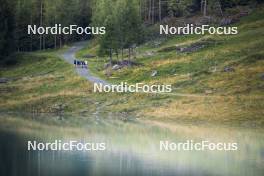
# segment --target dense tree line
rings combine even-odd
[[[11,0],[0,0],[1,5],[0,10],[0,16],[1,20],[0,29],[1,30],[0,37],[0,48],[2,57],[6,55],[12,51],[24,51],[43,50],[49,48],[54,48],[61,47],[65,43],[72,41],[81,40],[79,39],[87,37],[89,36],[69,35],[34,35],[36,34],[29,35],[27,32],[27,25],[34,25],[46,27],[47,26],[53,26],[56,24],[60,24],[63,26],[67,26],[73,24],[84,27],[89,25],[91,18],[91,2],[88,0]]]
[[[222,11],[226,8],[230,8],[239,5],[247,5],[251,3],[261,2],[264,0],[138,0],[141,2],[139,2],[141,7],[140,12],[141,10],[141,16],[145,23],[153,24],[154,23],[162,20],[163,18],[168,17],[178,17],[192,15],[192,14],[201,11],[203,14],[205,9],[206,10],[213,12],[220,7]]]
[[[162,22],[163,18],[170,17],[176,17],[187,16],[200,11],[205,17],[208,11],[222,13],[222,11],[227,7],[232,7],[238,5],[245,5],[256,0],[254,0],[245,2],[245,0],[228,0],[230,1],[222,0],[96,0],[93,5],[94,12],[92,18],[93,23],[100,26],[105,26],[107,30],[106,35],[100,37],[100,54],[109,54],[111,63],[112,54],[114,53],[118,56],[120,52],[123,59],[123,53],[124,49],[127,49],[129,58],[136,45],[144,41],[144,30],[146,26],[153,24],[157,22]]]
[[[189,15],[200,11],[206,15],[208,9],[213,7],[216,2],[223,9],[239,5],[245,5],[251,2],[260,2],[263,0],[0,0],[0,58],[6,57],[9,53],[17,51],[26,51],[43,50],[49,48],[56,48],[60,47],[65,43],[91,37],[87,35],[53,35],[49,34],[45,35],[31,35],[27,34],[27,25],[48,26],[53,26],[60,23],[63,26],[68,26],[71,24],[75,24],[79,26],[84,27],[91,25],[98,26],[106,26],[106,34],[100,37],[100,53],[112,55],[114,52],[117,56],[123,53],[124,48],[131,52],[133,48],[144,40],[144,28],[149,25],[159,22],[168,17],[177,17]]]

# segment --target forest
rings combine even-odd
[[[40,35],[27,34],[27,25],[34,25],[46,27],[61,24],[62,26],[77,25],[81,27],[86,27],[90,25],[99,26],[105,26],[107,30],[106,35],[100,37],[100,54],[122,53],[124,49],[133,49],[133,47],[150,39],[154,33],[151,27],[158,23],[162,23],[171,18],[176,18],[184,16],[191,16],[195,14],[200,13],[206,17],[207,13],[218,15],[222,15],[225,9],[239,5],[256,4],[262,0],[174,0],[54,0],[0,0],[1,5],[0,10],[0,58],[2,59],[15,52],[23,52],[28,51],[43,50],[51,48],[61,48],[64,44],[76,41],[89,39],[94,36],[88,35],[79,35],[75,34],[71,35],[65,35],[61,34],[55,35],[50,34]]]

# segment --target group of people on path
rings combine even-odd
[[[80,68],[79,67],[83,68],[87,68],[88,63],[89,62],[85,61],[74,60],[74,63],[75,67],[76,67]]]

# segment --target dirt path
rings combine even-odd
[[[76,52],[82,49],[87,43],[87,41],[83,41],[85,42],[79,42],[75,43],[65,52],[61,55],[64,60],[71,64],[74,64],[74,60],[78,60],[77,59],[75,56]],[[92,75],[90,70],[89,67],[89,63],[86,70],[86,68],[75,68],[78,74],[83,77],[87,79],[89,81],[93,83],[102,83],[104,85],[109,85],[109,83],[104,80],[103,80],[100,78]]]
[[[75,56],[76,52],[82,49],[87,43],[87,41],[82,41],[84,42],[79,42],[75,43],[65,52],[60,56],[66,61],[71,64],[74,64],[74,60],[78,60],[77,59]],[[89,63],[86,70],[86,68],[75,68],[78,74],[83,77],[87,79],[89,81],[93,83],[101,83],[104,85],[111,85],[108,82],[96,76],[93,76],[89,68]],[[174,93],[157,93],[160,94],[175,96],[192,97],[198,97],[196,98],[205,97],[219,97],[221,96],[217,96],[211,95],[212,96],[206,95],[192,94]],[[140,93],[144,93],[146,92],[142,92]]]

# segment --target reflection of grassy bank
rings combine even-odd
[[[262,146],[263,142],[263,129],[257,129],[234,127],[230,127],[210,124],[208,123],[201,124],[195,123],[174,122],[173,120],[158,121],[148,120],[136,120],[128,122],[117,120],[119,119],[96,119],[92,117],[88,118],[85,116],[64,116],[63,120],[59,120],[59,117],[51,114],[47,114],[39,115],[34,117],[29,114],[1,114],[0,123],[0,129],[5,132],[18,133],[18,134],[30,137],[48,140],[61,139],[72,139],[79,140],[86,139],[93,140],[102,139],[127,150],[128,146],[139,149],[144,149],[144,153],[151,149],[155,150],[159,150],[159,140],[179,141],[183,142],[186,140],[193,140],[198,141],[205,140],[209,140],[213,142],[240,142],[241,139],[246,142],[240,144],[240,148],[253,140],[259,141]],[[153,145],[153,141],[156,145],[148,148],[146,145]]]
[[[60,140],[66,140],[90,141],[94,142],[99,141],[107,142],[108,152],[82,152],[81,157],[93,155],[96,161],[109,161],[113,162],[118,161],[118,164],[124,164],[127,160],[127,158],[120,163],[118,158],[120,154],[123,159],[128,155],[129,161],[133,162],[133,158],[136,157],[136,162],[141,162],[147,167],[151,162],[151,166],[155,165],[157,169],[184,168],[188,168],[188,170],[195,170],[207,173],[212,173],[209,175],[250,175],[248,174],[258,175],[263,171],[261,163],[263,158],[261,154],[264,145],[263,140],[263,130],[259,129],[223,128],[218,125],[192,124],[182,125],[173,121],[161,122],[149,120],[150,121],[141,121],[123,122],[119,120],[104,119],[100,120],[93,118],[74,116],[63,117],[63,121],[59,120],[58,117],[50,115],[37,116],[33,118],[27,115],[23,116],[7,115],[1,114],[0,123],[0,129],[6,132],[9,131],[22,137],[26,137],[27,140],[32,139],[39,141],[53,142],[55,139]],[[171,142],[184,142],[187,140],[193,140],[197,142],[204,140],[208,140],[212,142],[237,142],[239,145],[239,151],[179,151],[159,151],[159,140],[168,140]],[[66,156],[76,152],[60,152],[61,155]],[[40,153],[52,159],[44,150]],[[99,165],[101,169],[110,165]],[[23,146],[26,145],[26,141],[24,141]],[[131,164],[132,167],[137,164]]]

